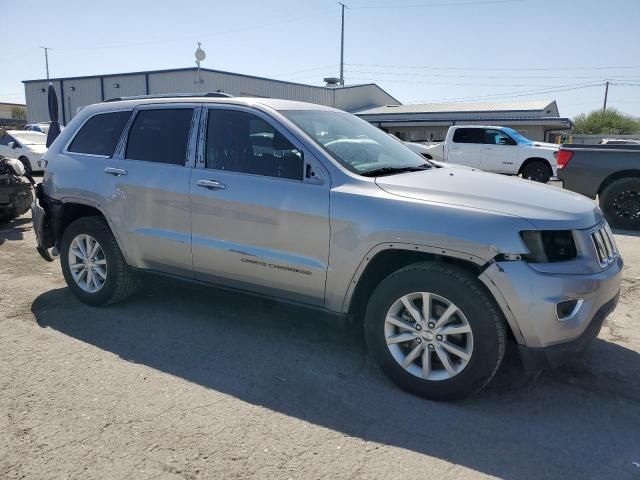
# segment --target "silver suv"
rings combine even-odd
[[[623,264],[608,226],[597,207],[585,197],[532,182],[430,162],[374,126],[346,112],[311,104],[271,99],[185,97],[117,101],[94,105],[81,110],[46,153],[47,168],[32,210],[40,254],[48,260],[59,252],[64,279],[74,294],[88,304],[102,306],[122,300],[134,290],[141,270],[287,300],[363,322],[369,350],[387,375],[402,388],[433,400],[455,399],[476,392],[490,381],[502,361],[509,338],[515,341],[527,369],[551,368],[578,354],[596,337],[605,318],[616,307]]]

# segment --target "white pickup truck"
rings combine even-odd
[[[419,149],[411,148],[430,159],[473,167],[490,172],[513,175],[520,175],[524,178],[544,183],[556,176],[557,170],[556,156],[560,146],[553,144],[533,141],[526,138],[511,128],[494,126],[450,126],[444,142],[428,146],[423,146]]]

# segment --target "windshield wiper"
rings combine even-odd
[[[423,171],[432,168],[431,164],[426,163],[418,166],[402,167],[383,167],[371,170],[361,173],[362,176],[369,177],[374,177],[390,175],[409,172]]]

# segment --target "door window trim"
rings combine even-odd
[[[196,168],[209,171],[222,172],[230,174],[245,175],[262,178],[292,182],[305,183],[313,185],[320,185],[324,183],[324,179],[325,171],[324,166],[320,167],[321,164],[304,144],[278,121],[264,112],[260,110],[240,105],[226,104],[204,104],[200,118],[199,131],[200,132],[197,143]],[[206,142],[209,113],[210,110],[223,110],[244,112],[255,116],[261,119],[283,136],[297,149],[303,154],[303,169],[302,167],[303,176],[302,180],[263,175],[255,173],[240,172],[229,170],[223,170],[206,167],[206,160],[205,156],[206,148]],[[306,178],[307,165],[310,165],[311,170],[315,173],[315,178]]]
[[[155,165],[163,165],[177,167],[188,167],[193,168],[195,164],[196,146],[196,141],[201,113],[202,113],[202,105],[195,103],[158,103],[156,104],[148,104],[138,105],[133,108],[133,113],[124,128],[123,133],[117,145],[116,150],[112,158],[120,160],[135,162],[142,162]],[[130,133],[133,125],[140,111],[155,110],[186,109],[188,108],[193,109],[193,113],[190,126],[185,158],[185,164],[162,163],[145,160],[126,158],[126,149]]]

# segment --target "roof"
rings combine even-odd
[[[354,112],[359,115],[396,114],[429,113],[470,113],[475,112],[479,113],[496,112],[544,112],[553,108],[554,100],[540,100],[538,101],[493,102],[467,103],[442,103],[420,104],[392,105],[388,105],[366,109]]]
[[[13,107],[15,106],[22,107],[26,107],[26,104],[20,103],[4,102],[0,102],[0,105],[5,106],[9,106]]]
[[[315,89],[330,90],[339,90],[369,86],[374,86],[383,92],[398,103],[401,103],[387,92],[375,83],[368,83],[340,86],[333,86],[329,87],[312,85],[296,82],[285,81],[264,77],[238,73],[206,68],[200,68],[200,71],[214,73],[237,76],[247,78],[285,84],[302,86]],[[98,75],[61,77],[46,79],[23,80],[22,83],[26,84],[30,83],[41,82],[65,81],[86,79],[144,75],[166,73],[192,71],[198,71],[198,67],[180,68],[156,70],[115,73]]]

